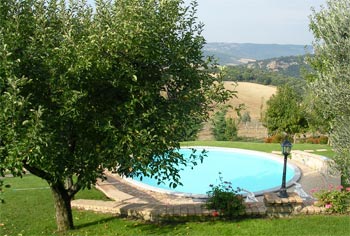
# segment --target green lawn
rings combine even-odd
[[[273,151],[281,151],[281,145],[277,143],[261,143],[241,142],[219,141],[192,141],[188,142],[184,142],[180,144],[183,146],[208,146],[225,147],[238,148],[266,152],[270,153]],[[314,150],[314,152],[313,153],[329,157],[332,157],[334,154],[330,146],[326,145],[318,144],[309,144],[303,143],[305,144],[293,144],[292,149],[293,150]],[[319,149],[326,149],[327,151],[318,152]]]
[[[309,235],[326,236],[347,235],[350,231],[350,216],[323,215],[313,216],[302,216],[284,219],[246,219],[239,221],[230,221],[210,220],[206,222],[195,222],[164,224],[151,224],[133,220],[129,220],[116,217],[110,214],[97,214],[92,212],[78,211],[74,210],[73,215],[76,229],[70,231],[65,235],[126,235],[130,236],[135,235],[199,235],[267,235],[271,236],[276,235]],[[54,214],[54,207],[51,193],[46,182],[32,175],[27,175],[23,178],[5,178],[5,184],[11,184],[11,188],[5,189],[4,197],[6,202],[5,204],[0,204],[0,236],[21,235],[56,235],[55,230],[56,228]],[[99,199],[107,200],[99,191],[93,189],[79,192],[76,198]],[[265,151],[274,150],[278,150],[279,144],[256,144],[255,150]],[[243,144],[232,144],[233,147],[253,149]],[[213,146],[212,144],[204,144],[202,145]],[[192,145],[200,145],[198,142]],[[307,149],[315,149],[308,146]],[[230,146],[228,142],[225,146]],[[214,143],[219,146],[217,142]]]

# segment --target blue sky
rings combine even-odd
[[[198,19],[205,24],[204,36],[208,42],[223,42],[246,43],[258,43],[297,44],[306,45],[312,43],[313,39],[312,33],[309,30],[309,16],[312,12],[311,7],[319,9],[320,5],[325,5],[326,0],[198,0]],[[187,3],[191,0],[185,0]]]
[[[308,45],[312,43],[313,37],[309,29],[309,16],[311,13],[311,6],[319,10],[320,5],[325,5],[326,0],[197,0],[198,4],[198,19],[205,24],[203,35],[207,42],[222,42],[245,43],[282,44],[293,44]],[[187,4],[192,0],[184,0]],[[93,0],[88,0],[88,2],[93,2]]]

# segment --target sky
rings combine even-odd
[[[312,13],[311,8],[320,9],[320,6],[326,4],[326,0],[197,0],[198,4],[198,11],[197,15],[199,19],[205,26],[203,34],[207,42],[253,43],[272,44],[291,44],[308,45],[312,44],[313,38],[312,34],[309,30],[309,17]],[[185,0],[187,4],[191,0]]]
[[[321,5],[325,5],[326,0],[197,0],[198,4],[198,10],[197,14],[199,21],[205,24],[203,35],[207,42],[255,43],[266,44],[289,44],[308,45],[312,44],[313,38],[312,34],[309,30],[309,17],[312,13],[311,8],[319,9]],[[192,0],[184,0],[187,5]],[[90,3],[94,0],[88,0]]]

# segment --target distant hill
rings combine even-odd
[[[261,115],[262,110],[261,109],[266,107],[266,103],[272,95],[276,93],[278,87],[272,86],[268,86],[254,83],[244,82],[239,82],[238,81],[236,85],[229,81],[225,81],[224,84],[226,89],[233,90],[237,91],[237,98],[232,98],[225,104],[232,106],[233,108],[238,106],[243,103],[246,107],[246,111],[250,113],[252,120],[259,120]],[[230,110],[228,115],[232,117],[237,118],[236,112],[232,109]]]
[[[218,59],[219,64],[224,65],[232,65],[243,64],[257,60],[262,60],[272,58],[304,55],[312,52],[312,46],[296,45],[265,44],[238,43],[207,43],[204,48],[204,55],[213,56]]]
[[[260,60],[239,65],[228,65],[226,68],[226,72],[224,75],[224,80],[229,81],[248,82],[261,84],[266,85],[281,86],[287,84],[291,87],[295,89],[295,91],[301,94],[303,94],[306,83],[305,77],[311,69],[309,65],[307,64],[305,55],[301,56],[294,56],[274,58],[270,59]]]
[[[306,60],[306,55],[302,55],[300,56],[295,56],[281,57],[262,60],[248,62],[246,65],[241,65],[251,69],[260,69],[272,72],[276,72],[286,76],[300,78],[302,77],[302,70],[309,70],[311,69]]]

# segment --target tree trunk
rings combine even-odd
[[[58,229],[58,231],[63,232],[74,228],[73,221],[71,205],[71,198],[68,193],[63,184],[54,184],[56,185],[51,185],[52,194],[53,194],[56,213],[56,221]]]

